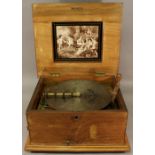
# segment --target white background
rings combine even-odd
[[[0,108],[0,136],[1,140],[0,142],[1,154],[22,154],[22,87],[22,41],[22,32],[21,27],[22,19],[21,14],[22,10],[21,1],[19,0],[12,1],[5,1],[1,2],[0,16],[1,22],[0,26],[1,52],[0,68],[1,74],[0,94],[1,98],[0,103],[1,107]],[[155,53],[154,55],[155,49],[155,17],[154,1],[148,0],[136,0],[134,4],[134,60],[134,93],[133,91],[134,99],[133,103],[134,107],[134,124],[133,122],[134,130],[134,155],[154,155],[155,153],[154,145],[155,133],[155,105],[154,97],[155,79]],[[31,84],[35,86],[34,79]],[[32,73],[32,80],[35,76]],[[28,60],[26,64],[30,63]],[[129,77],[124,75],[125,78]]]

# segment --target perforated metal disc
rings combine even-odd
[[[112,91],[112,89],[109,85],[103,84],[101,84],[95,81],[81,80],[68,80],[70,81],[65,81],[57,84],[53,86],[47,87],[45,90],[45,92],[55,92],[53,93],[62,92],[62,93],[69,92],[80,92],[80,96],[78,97],[48,97],[47,96],[46,101],[49,107],[56,110],[65,111],[83,111],[96,110],[101,109],[107,106],[111,101],[112,96],[110,92]]]

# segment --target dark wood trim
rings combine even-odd
[[[55,62],[80,62],[78,63],[83,62],[101,62],[102,60],[102,48],[103,40],[102,42],[103,35],[102,31],[103,27],[103,22],[101,21],[92,22],[90,21],[86,21],[82,22],[80,21],[74,22],[74,21],[72,22],[53,22],[52,25],[53,37],[52,35],[53,39],[54,59]],[[57,51],[56,33],[56,26],[97,26],[99,27],[98,36],[99,37],[98,40],[98,58],[59,58]]]
[[[120,108],[121,110],[122,108],[122,110],[127,112],[127,108],[123,97],[120,89],[119,89],[118,93],[117,98]]]
[[[37,104],[37,103],[39,100],[41,96],[41,94],[43,87],[43,83],[44,79],[42,78],[40,78],[35,89],[29,104],[27,108],[26,112],[28,112],[35,108]]]

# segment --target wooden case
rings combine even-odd
[[[118,109],[112,109],[76,112],[65,111],[39,110],[36,108],[40,99],[44,86],[51,81],[61,82],[59,81],[74,79],[83,79],[88,80],[103,81],[113,86],[120,80],[120,75],[118,74],[119,60],[120,34],[122,9],[122,4],[118,3],[71,3],[59,4],[53,3],[55,4],[33,4],[33,17],[35,41],[37,71],[39,80],[29,105],[26,112],[29,136],[24,149],[28,151],[63,152],[116,152],[129,151],[129,146],[126,133],[127,121],[128,114],[120,89],[118,92],[116,99],[118,105]],[[53,52],[52,27],[52,22],[68,22],[83,21],[81,22],[90,21],[102,21],[104,26],[102,50],[102,62],[55,62]]]

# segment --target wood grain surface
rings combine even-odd
[[[122,4],[115,4],[111,3],[107,4],[103,3],[81,3],[83,4],[77,3],[69,3],[65,4],[33,4],[33,12],[34,32],[35,40],[36,56],[36,60],[38,76],[42,76],[47,75],[46,71],[46,68],[56,68],[59,72],[59,68],[64,68],[68,69],[73,68],[78,72],[80,72],[79,67],[84,68],[88,73],[90,69],[94,69],[98,70],[102,69],[105,73],[116,75],[118,72],[119,63],[120,47],[120,40],[121,22],[122,8]],[[75,21],[82,21],[80,22],[89,21],[99,21],[103,22],[103,32],[102,53],[102,62],[63,62],[54,62],[52,32],[52,22],[66,22],[68,21],[70,22]]]
[[[30,140],[32,144],[41,144],[60,145],[64,145],[68,146],[72,145],[74,146],[95,145],[93,146],[100,145],[123,145],[125,142],[125,137],[128,113],[122,96],[119,90],[117,97],[117,101],[119,106],[118,109],[112,109],[92,111],[77,112],[73,112],[61,111],[61,112],[50,110],[37,110],[37,106],[38,96],[41,96],[38,92],[42,91],[44,85],[47,84],[48,79],[42,79],[39,81],[29,106],[27,110],[27,120]]]
[[[83,79],[92,80],[109,83],[113,88],[118,81],[120,81],[121,76],[118,73],[119,64],[120,46],[121,19],[122,13],[122,4],[118,3],[69,3],[59,4],[55,3],[51,4],[45,3],[47,4],[34,4],[32,8],[33,10],[33,16],[34,32],[36,56],[37,72],[40,79],[31,100],[26,112],[29,135],[24,149],[28,151],[67,152],[116,152],[129,151],[129,145],[126,134],[128,112],[122,95],[120,89],[117,95],[118,109],[110,109],[94,111],[76,112],[71,112],[63,111],[59,112],[51,110],[37,110],[37,105],[41,95],[44,86],[51,82],[57,82],[74,79]],[[54,62],[52,32],[52,22],[71,22],[73,21],[99,21],[103,22],[103,27],[102,62]]]
[[[85,146],[68,146],[60,145],[56,146],[55,144],[55,146],[46,144],[33,144],[30,142],[29,135],[28,137],[25,145],[25,149],[26,151],[37,152],[126,152],[130,151],[130,147],[128,141],[127,134],[125,137],[125,143],[121,145],[122,144],[118,145],[105,145],[97,146],[99,145],[93,146],[94,145],[87,146],[89,145]]]

